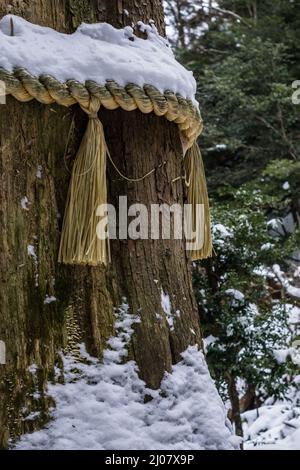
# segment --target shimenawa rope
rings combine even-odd
[[[167,90],[163,94],[149,84],[142,88],[132,83],[122,87],[112,80],[107,80],[104,86],[88,80],[84,85],[74,80],[69,80],[65,83],[61,83],[51,76],[43,75],[35,77],[23,69],[17,68],[12,73],[0,67],[0,79],[5,85],[5,92],[23,103],[35,99],[44,104],[56,103],[67,107],[77,103],[90,116],[86,131],[76,157],[73,168],[65,214],[58,261],[68,264],[85,264],[92,265],[107,264],[110,260],[109,240],[100,240],[97,236],[96,210],[98,206],[107,203],[106,162],[106,155],[121,177],[129,181],[141,181],[154,173],[155,168],[141,178],[131,179],[122,174],[113,161],[106,145],[103,128],[98,116],[98,112],[101,106],[113,111],[119,107],[127,111],[138,109],[143,113],[154,113],[178,124],[185,153],[184,164],[188,182],[188,201],[193,207],[193,213],[190,224],[190,229],[200,233],[196,226],[197,204],[202,205],[203,210],[200,222],[203,229],[199,247],[191,252],[192,260],[211,256],[211,240],[209,207],[204,169],[200,151],[196,142],[203,128],[203,124],[198,108],[180,95]]]

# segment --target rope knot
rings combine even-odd
[[[84,105],[81,103],[80,105],[84,112],[88,115],[89,119],[97,119],[99,110],[100,110],[101,104],[100,100],[96,97],[91,95],[88,105]]]

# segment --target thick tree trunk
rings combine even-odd
[[[139,365],[141,377],[152,387],[158,387],[165,370],[170,370],[172,364],[180,359],[180,354],[190,344],[201,343],[197,309],[192,291],[190,269],[183,242],[166,240],[150,241],[112,241],[112,262],[110,268],[70,267],[57,265],[58,246],[72,163],[86,124],[86,116],[76,107],[67,109],[54,105],[46,106],[33,102],[24,105],[9,97],[6,105],[0,107],[0,280],[0,339],[6,342],[7,361],[5,366],[0,365],[0,447],[6,447],[9,438],[39,427],[47,420],[49,401],[44,395],[46,382],[52,378],[54,364],[60,365],[59,352],[62,347],[74,351],[78,342],[85,342],[91,353],[100,357],[107,339],[113,334],[114,310],[126,298],[133,313],[139,312],[142,322],[136,327],[131,354]],[[108,172],[110,202],[117,203],[118,196],[127,195],[129,203],[183,203],[184,194],[181,183],[171,184],[172,180],[181,174],[181,146],[177,126],[153,115],[143,115],[139,112],[116,111],[101,111],[101,117],[112,156],[119,168],[130,177],[141,176],[165,161],[165,165],[142,183],[128,183],[121,179],[112,167]],[[28,1],[0,0],[0,17],[9,12],[22,16],[30,21],[49,26],[64,32],[70,32],[83,21],[107,21],[119,27],[140,20],[153,19],[163,32],[163,12],[160,0],[141,2],[133,0],[36,0]],[[161,306],[161,290],[170,297],[173,311],[178,313],[172,332]],[[42,411],[38,420],[24,420],[25,416],[34,410]],[[45,299],[52,296],[58,300],[45,304]],[[30,368],[35,363],[37,372]]]

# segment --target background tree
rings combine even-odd
[[[221,184],[218,178],[219,166],[223,168],[221,182],[226,174],[226,181],[237,185],[248,180],[263,169],[270,160],[276,158],[284,158],[299,159],[299,116],[298,107],[292,103],[292,84],[299,76],[299,47],[297,36],[300,21],[297,2],[288,2],[281,0],[261,2],[237,1],[218,1],[218,7],[208,9],[208,2],[187,2],[194,12],[192,34],[186,29],[186,49],[177,48],[178,58],[194,71],[199,85],[198,96],[205,119],[205,128],[201,147],[210,169],[210,187],[212,191]],[[184,20],[190,24],[191,19],[187,13]],[[174,23],[171,15],[170,24]]]
[[[299,328],[289,322],[294,299],[287,294],[276,277],[273,267],[274,263],[280,263],[283,270],[293,272],[291,258],[300,242],[299,231],[284,233],[278,219],[273,219],[268,222],[265,213],[266,207],[272,204],[273,195],[267,192],[274,189],[274,181],[259,190],[258,181],[246,184],[237,190],[232,189],[230,203],[226,202],[215,204],[213,224],[215,254],[212,259],[197,265],[194,270],[194,283],[197,295],[207,354],[207,359],[219,390],[224,400],[230,400],[231,410],[230,415],[235,425],[237,435],[243,435],[241,413],[253,407],[258,407],[269,397],[284,398],[291,385],[299,367],[292,344],[299,336]],[[277,174],[279,193],[285,191],[282,186],[287,177],[286,173],[280,176]],[[273,167],[266,169],[265,175],[272,173]],[[298,169],[298,184],[300,180],[300,173]]]
[[[117,241],[112,243],[112,262],[108,269],[98,267],[58,266],[57,259],[60,234],[71,168],[85,125],[86,117],[77,106],[67,109],[54,105],[45,106],[36,102],[22,104],[9,97],[6,106],[1,108],[0,123],[0,194],[1,198],[0,215],[1,232],[0,241],[0,338],[6,342],[7,364],[0,367],[0,447],[5,447],[9,438],[38,427],[46,420],[49,401],[45,396],[45,384],[53,375],[54,364],[60,365],[58,353],[61,347],[74,351],[78,342],[85,342],[90,353],[100,357],[106,341],[114,331],[114,309],[126,298],[132,312],[140,314],[142,322],[137,325],[130,354],[137,361],[141,376],[150,387],[158,387],[165,370],[170,370],[172,364],[180,359],[180,354],[190,344],[201,343],[198,314],[192,287],[189,264],[183,241]],[[110,152],[119,169],[133,179],[156,168],[155,174],[142,183],[129,183],[120,178],[113,168],[109,168],[109,202],[116,205],[118,195],[127,195],[129,203],[182,203],[184,196],[183,185],[170,183],[181,174],[182,157],[181,144],[177,126],[153,115],[143,115],[138,111],[128,113],[119,109],[112,112],[100,111]],[[62,32],[72,32],[82,22],[106,21],[117,27],[153,19],[160,32],[164,32],[163,3],[159,0],[145,2],[100,0],[29,1],[0,0],[0,17],[7,13],[14,13],[39,24],[52,27]],[[161,302],[162,292],[169,296],[173,311],[181,311],[171,332]],[[22,410],[25,405],[30,410],[45,410],[37,421],[23,421]],[[28,368],[33,365],[37,370],[38,383],[34,383]],[[33,394],[33,387],[38,387],[39,394]],[[164,316],[161,321],[156,315],[160,313]]]
[[[194,278],[204,336],[208,336],[207,358],[224,399],[230,398],[232,410],[231,414],[238,434],[242,434],[241,411],[261,404],[267,396],[283,396],[295,371],[291,358],[279,364],[272,350],[290,348],[292,339],[300,335],[289,324],[289,308],[284,304],[291,302],[299,305],[299,298],[287,297],[285,290],[277,278],[257,275],[257,266],[263,266],[262,271],[267,272],[277,262],[292,280],[299,259],[299,239],[294,231],[299,225],[299,186],[300,180],[299,107],[292,103],[293,81],[299,79],[299,42],[296,38],[300,23],[299,2],[242,0],[198,1],[177,2],[166,0],[171,31],[183,17],[180,31],[184,31],[185,48],[181,47],[181,33],[173,33],[173,41],[179,59],[195,72],[198,84],[198,96],[205,124],[201,147],[206,164],[210,195],[212,200],[215,236],[215,255],[211,261],[195,265]],[[240,387],[242,378],[246,387]]]

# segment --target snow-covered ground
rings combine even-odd
[[[45,429],[22,437],[13,447],[20,450],[57,449],[73,450],[77,449],[120,450],[176,450],[233,449],[238,447],[239,440],[232,435],[231,427],[226,417],[226,410],[217,393],[208,371],[203,355],[196,347],[189,347],[182,355],[182,361],[174,367],[171,374],[166,374],[159,390],[155,391],[148,389],[143,381],[139,379],[137,364],[133,361],[126,362],[127,348],[133,333],[133,325],[140,320],[128,313],[128,307],[125,303],[118,313],[118,319],[116,325],[116,336],[110,339],[101,362],[87,354],[83,345],[81,347],[82,362],[71,356],[63,356],[65,372],[65,384],[49,384],[47,393],[55,399],[56,407],[52,412],[52,420]],[[249,450],[300,450],[300,390],[292,386],[286,401],[276,401],[269,399],[257,410],[248,411],[242,414],[245,438],[244,449]],[[39,418],[36,412],[24,418],[32,420]],[[37,367],[30,367],[31,374],[37,374]],[[294,386],[300,385],[300,375],[295,380]]]
[[[300,450],[300,392],[294,390],[285,402],[273,402],[270,398],[265,405],[256,410],[247,411],[243,414],[244,424],[245,443],[244,446],[246,450]],[[300,384],[300,375],[295,381]]]
[[[226,415],[226,411],[208,371],[203,355],[196,346],[190,347],[182,354],[182,361],[174,366],[171,374],[166,373],[159,390],[155,391],[147,389],[146,385],[138,376],[138,368],[134,361],[125,362],[127,354],[127,347],[133,333],[133,324],[140,320],[128,313],[128,307],[125,303],[119,311],[116,326],[116,336],[110,339],[102,361],[91,357],[81,347],[82,363],[70,356],[64,356],[66,384],[49,384],[48,393],[55,399],[56,407],[53,411],[53,419],[45,429],[25,436],[15,445],[16,449],[72,450],[76,449],[91,450],[142,450],[205,450],[238,449],[239,439],[232,435],[232,430]]]

